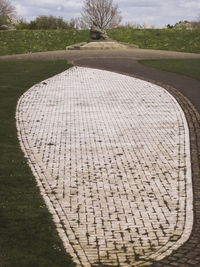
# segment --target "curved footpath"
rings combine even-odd
[[[156,50],[134,49],[129,49],[119,50],[92,50],[90,51],[86,50],[76,51],[70,50],[43,52],[18,55],[6,56],[1,56],[0,60],[57,60],[55,59],[66,60],[64,59],[71,61],[74,65],[85,66],[103,69],[140,77],[145,79],[163,83],[171,86],[175,88],[185,95],[193,104],[200,113],[200,93],[199,95],[200,82],[191,78],[172,73],[157,70],[143,65],[138,63],[137,60],[148,59],[181,59],[200,58],[200,54],[187,53],[166,51]]]
[[[76,259],[77,255],[81,266],[166,266],[176,266],[181,267],[200,266],[200,172],[199,168],[200,142],[200,119],[199,112],[200,82],[183,76],[152,69],[137,63],[136,59],[159,58],[200,58],[200,55],[172,52],[134,49],[123,51],[62,51],[2,57],[0,60],[21,59],[67,59],[73,61],[75,65],[91,67],[85,68],[70,69],[75,77],[68,81],[69,86],[68,91],[64,90],[67,77],[59,76],[60,82],[57,86],[63,93],[52,102],[52,96],[57,81],[47,80],[47,84],[39,84],[45,89],[43,98],[38,98],[39,88],[33,87],[21,99],[18,105],[18,128],[21,132],[22,146],[26,154],[30,153],[30,166],[33,160],[34,171],[39,177],[46,200],[54,204],[52,212],[59,226],[61,217],[66,228],[60,227],[60,235],[70,244],[67,248]],[[69,170],[75,170],[72,165],[79,163],[76,172],[88,179],[82,184],[74,178],[77,174],[71,173],[72,181],[68,184],[63,177],[68,177],[66,171],[55,164],[55,157],[59,157],[59,165],[63,166],[62,160],[59,156],[61,152],[67,157],[67,151],[62,150],[66,137],[72,140],[77,145],[70,147]],[[109,184],[109,178],[104,189],[101,179],[102,172],[101,168],[105,168],[109,172],[109,163],[114,168],[108,177],[113,177],[113,183]],[[151,81],[151,83],[125,76],[119,78],[118,74],[97,71],[89,68],[104,69]],[[99,178],[96,183],[90,179],[89,172],[96,171],[89,164],[97,162]],[[64,127],[59,119],[59,114],[72,114],[64,119],[70,125],[70,133],[63,131]],[[70,88],[81,89],[75,96],[69,96]],[[39,106],[32,111],[33,104],[37,105],[38,100],[43,101],[44,111]],[[66,103],[73,108],[65,111],[63,104],[59,112],[59,103]],[[120,85],[125,94],[121,94],[120,90],[116,91],[117,85],[124,79],[124,83]],[[138,153],[129,153],[134,150],[134,142],[137,138]],[[142,96],[137,90],[138,86],[147,90]],[[132,123],[134,117],[135,132],[129,134]],[[104,154],[103,145],[108,146],[109,155]],[[115,151],[109,150],[109,143],[111,149],[120,139]],[[114,135],[117,126],[121,131],[121,135]],[[52,165],[53,173],[43,172]],[[40,145],[44,135],[46,139],[41,150]],[[107,220],[103,219],[102,209],[106,212]],[[81,191],[80,199],[76,191],[77,186]],[[159,179],[152,179],[152,170]],[[95,135],[85,139],[92,130]],[[96,78],[91,86],[91,80],[96,72]],[[67,205],[70,201],[75,210],[71,209]],[[88,147],[83,141],[93,142]],[[97,150],[97,154],[92,152],[89,147]],[[117,103],[118,111],[114,108],[113,103]],[[28,116],[29,112],[35,112],[34,116]],[[99,199],[104,191],[105,199]],[[131,104],[133,98],[137,109]],[[162,88],[166,89],[171,94],[166,94]],[[193,201],[194,207],[193,216],[191,206]],[[155,122],[156,114],[159,114],[159,119]],[[63,76],[70,76],[70,70]],[[191,173],[192,179],[192,187],[189,178]],[[149,167],[152,163],[151,171],[148,175]],[[95,202],[87,203],[87,198]],[[96,98],[92,93],[95,87]],[[108,114],[110,107],[114,112]],[[133,171],[142,168],[139,173]],[[140,172],[145,175],[137,177]],[[120,200],[116,204],[113,199]],[[79,118],[75,116],[78,110]],[[133,147],[127,147],[130,142]],[[119,184],[123,179],[125,184]],[[127,208],[127,203],[133,203]],[[70,214],[67,220],[65,214]],[[88,85],[92,90],[87,91]],[[50,129],[51,123],[55,128]],[[58,170],[62,171],[57,177]],[[94,204],[97,208],[95,215]],[[137,211],[136,218],[133,211]],[[54,136],[59,136],[55,141]],[[154,199],[159,199],[158,204]],[[103,202],[103,207],[98,206]],[[118,218],[112,217],[119,214]],[[116,100],[122,98],[122,102]],[[98,154],[100,158],[94,158]],[[134,162],[135,166],[129,166]],[[112,83],[111,87],[105,88]],[[42,162],[41,166],[36,163]],[[161,128],[160,124],[166,126]],[[121,115],[125,116],[120,120]],[[127,141],[132,138],[132,142]],[[52,180],[54,176],[58,178]],[[80,232],[75,231],[80,228]],[[95,238],[97,234],[100,238]],[[55,146],[56,141],[59,145]],[[105,203],[109,200],[110,204]],[[46,121],[47,125],[42,122]]]

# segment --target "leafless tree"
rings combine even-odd
[[[196,29],[200,29],[200,14],[195,21],[193,23],[193,28]]]
[[[0,0],[0,23],[3,24],[9,24],[13,22],[16,16],[15,9],[15,8],[11,3],[9,0]]]
[[[119,11],[118,6],[113,4],[113,0],[85,0],[82,13],[81,12],[82,18],[82,24],[85,24],[85,26],[90,27],[94,23],[101,29],[105,29],[112,28],[116,26],[121,22],[122,18]]]

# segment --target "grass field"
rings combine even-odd
[[[119,41],[137,45],[140,47],[138,48],[165,50],[185,52],[200,53],[200,30],[188,30],[184,29],[180,30],[170,29],[134,29],[118,28],[114,29],[108,31],[109,36],[113,39]]]
[[[82,42],[87,42],[89,39],[89,30],[84,30],[80,31],[76,30],[21,30],[19,31],[0,31],[0,55],[8,55],[24,53],[29,53],[46,51],[61,50],[65,49],[66,46]],[[119,41],[137,45],[141,48],[150,49],[155,49],[177,51],[197,53],[200,53],[200,30],[189,30],[181,29],[183,30],[165,29],[136,29],[116,28],[108,31],[108,35],[113,39]]]
[[[28,88],[44,79],[61,72],[69,67],[65,61],[47,62],[21,62],[0,62],[0,119],[1,123],[0,132],[0,224],[0,266],[5,267],[55,267],[60,266],[67,267],[74,266],[69,255],[66,254],[61,241],[58,237],[56,230],[51,217],[41,197],[34,178],[27,164],[18,142],[16,130],[15,117],[16,104],[18,99]]]
[[[64,50],[67,46],[81,42],[85,42],[89,40],[89,31],[65,30],[21,30],[19,31],[0,31],[0,55],[10,55],[14,54],[27,53],[42,52],[56,50]]]
[[[172,72],[190,77],[196,79],[200,80],[200,59],[170,59],[166,60],[140,60],[139,62],[145,65],[162,70]]]

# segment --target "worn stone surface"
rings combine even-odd
[[[179,91],[172,87],[168,85],[161,84],[166,90],[176,98],[179,104],[183,110],[185,114],[188,123],[190,136],[191,162],[192,175],[193,187],[193,196],[194,204],[193,202],[194,216],[194,222],[192,232],[189,239],[171,255],[156,263],[153,264],[152,267],[167,267],[176,265],[182,267],[190,267],[194,266],[196,267],[200,267],[200,220],[200,194],[199,196],[200,188],[200,127],[200,115],[188,99],[182,95]]]
[[[100,39],[107,40],[109,39],[105,30],[100,29],[94,22],[90,30],[90,36],[92,40],[98,40]]]
[[[98,50],[122,50],[130,48],[130,45],[125,44],[110,40],[108,41],[94,41],[86,43],[79,44],[77,45],[73,45],[66,47],[66,50],[87,50],[91,51]],[[132,47],[134,47],[136,48],[137,46],[132,45]]]
[[[151,83],[114,73],[84,68],[74,68],[33,87],[19,100],[17,111],[17,120],[19,136],[24,151],[28,159],[42,192],[56,223],[66,248],[80,266],[100,266],[100,263],[111,266],[146,266],[167,256],[180,247],[189,237],[192,229],[193,217],[189,131],[184,114],[178,103],[166,90]],[[174,258],[170,261],[174,264],[178,260]]]

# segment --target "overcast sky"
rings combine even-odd
[[[181,20],[193,20],[197,19],[200,15],[200,0],[113,0],[114,3],[117,3],[122,15],[123,19],[123,23],[129,22],[143,25],[144,23],[148,26],[153,25],[157,27],[162,27],[168,24],[172,24],[172,25]],[[80,12],[83,6],[84,0],[11,0],[12,3],[16,8],[18,16],[23,18],[29,21],[40,15],[51,15],[63,17],[64,19],[68,21],[72,18],[80,17]]]

